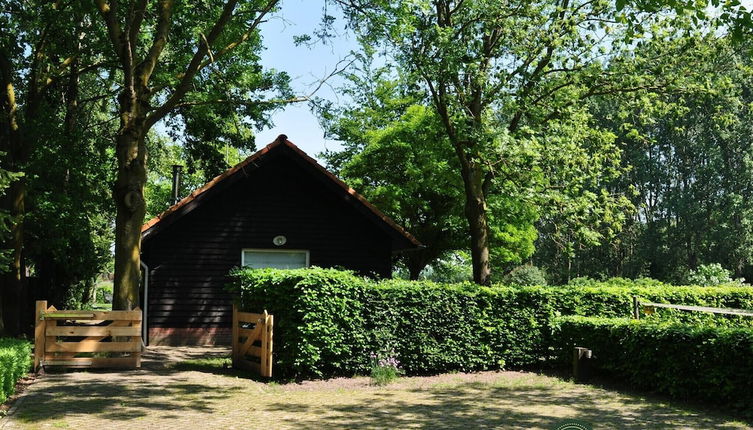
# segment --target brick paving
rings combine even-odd
[[[490,428],[549,428],[563,418],[578,418],[594,423],[596,428],[749,428],[745,424],[707,411],[701,412],[656,400],[642,398],[587,386],[576,385],[550,377],[521,372],[485,372],[474,374],[456,374],[419,378],[403,378],[397,383],[384,388],[370,386],[368,378],[352,378],[289,384],[263,383],[247,378],[243,374],[217,367],[195,370],[186,366],[174,366],[176,362],[207,357],[225,357],[230,352],[224,348],[160,348],[151,348],[144,354],[143,369],[126,371],[73,371],[47,374],[37,379],[14,405],[9,416],[0,420],[0,429],[158,429],[239,429],[402,428]]]

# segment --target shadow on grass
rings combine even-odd
[[[126,421],[146,417],[160,419],[178,418],[186,412],[214,413],[217,404],[242,392],[245,387],[231,384],[225,385],[222,380],[209,377],[196,381],[196,377],[188,377],[182,372],[191,371],[254,380],[261,380],[250,373],[230,368],[230,359],[227,349],[220,348],[216,350],[198,349],[185,349],[175,350],[177,357],[170,349],[150,350],[145,354],[142,368],[137,370],[109,370],[89,369],[85,370],[59,369],[48,369],[45,377],[48,381],[44,388],[30,393],[15,415],[15,419],[25,423],[62,420],[71,415],[93,415],[100,419],[114,421]],[[85,371],[85,377],[70,374]]]
[[[712,404],[691,398],[678,399],[659,392],[655,392],[642,388],[629,385],[613,377],[595,372],[588,380],[577,384],[584,387],[595,388],[626,396],[642,399],[647,402],[659,403],[689,410],[694,410],[700,413],[737,420],[753,427],[753,411],[749,411],[723,404]],[[567,381],[572,381],[571,370],[562,368],[546,368],[529,369],[534,372]]]
[[[242,387],[221,387],[192,383],[182,383],[178,378],[167,383],[152,383],[141,380],[123,384],[125,377],[113,380],[112,374],[92,374],[83,381],[67,381],[64,374],[53,374],[46,377],[54,379],[44,390],[37,390],[29,395],[16,415],[16,419],[26,423],[39,421],[63,419],[67,415],[94,415],[100,418],[116,421],[131,420],[146,416],[166,418],[180,415],[182,411],[214,412],[211,401],[229,398]]]
[[[269,378],[262,377],[252,372],[233,368],[231,358],[228,354],[216,357],[189,359],[169,364],[165,368],[176,371],[193,371],[216,375],[233,377],[251,380],[258,382],[270,382]]]
[[[295,413],[288,424],[298,429],[317,429],[325,427],[344,428],[440,428],[445,429],[550,428],[565,419],[577,419],[591,423],[596,428],[634,429],[653,428],[730,428],[729,419],[702,412],[673,407],[665,404],[648,402],[640,398],[581,387],[569,383],[557,381],[550,383],[499,385],[483,383],[463,383],[445,387],[376,391],[373,396],[337,404],[329,402],[309,403],[296,402],[292,399],[268,406],[268,410],[280,412],[285,417]]]

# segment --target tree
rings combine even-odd
[[[625,165],[631,167],[616,186],[635,189],[633,201],[638,210],[631,223],[630,236],[622,237],[620,250],[629,276],[645,275],[676,282],[684,281],[687,273],[702,264],[719,263],[733,270],[735,276],[751,276],[750,267],[753,257],[753,238],[750,227],[753,222],[751,163],[753,159],[751,96],[752,81],[749,44],[736,42],[729,35],[696,35],[688,36],[687,63],[684,67],[665,67],[666,73],[680,75],[686,80],[683,91],[670,94],[644,94],[637,97],[604,100],[594,107],[595,114],[605,126],[617,131],[619,141],[625,148]],[[598,258],[592,265],[600,265]]]
[[[63,109],[72,114],[77,97],[66,97],[67,103],[56,103],[55,98],[64,94],[63,88],[72,88],[79,77],[95,70],[103,64],[94,58],[85,41],[96,40],[97,27],[85,18],[87,10],[77,2],[26,2],[0,1],[0,27],[9,31],[0,32],[0,77],[2,89],[0,96],[0,131],[0,149],[3,153],[2,163],[5,169],[17,172],[26,172],[41,135],[56,127],[59,123],[48,121],[55,112],[60,113]],[[19,313],[23,308],[23,288],[27,253],[24,247],[26,240],[27,195],[29,175],[19,175],[12,180],[2,201],[3,210],[11,216],[10,237],[4,246],[12,250],[11,262],[2,280],[3,320],[7,333],[16,334],[19,330]]]
[[[115,272],[113,308],[130,309],[138,305],[140,233],[146,210],[144,191],[147,175],[147,159],[145,139],[149,130],[158,122],[172,115],[181,118],[184,124],[189,125],[200,116],[192,115],[193,109],[230,109],[239,116],[259,117],[274,104],[262,101],[264,95],[284,86],[286,76],[261,71],[256,53],[261,47],[258,27],[280,0],[209,0],[189,5],[166,0],[155,1],[137,0],[122,2],[115,0],[96,0],[96,5],[109,36],[110,46],[118,62],[119,94],[117,104],[120,126],[115,137],[117,172],[113,193],[116,210],[115,233]]]
[[[568,194],[557,192],[560,180],[579,176],[579,171],[561,160],[576,161],[577,166],[588,166],[587,181],[598,184],[603,173],[610,174],[615,157],[604,160],[597,157],[617,152],[604,137],[590,138],[591,131],[599,133],[585,113],[584,101],[598,95],[626,92],[663,85],[652,73],[635,70],[631,74],[611,73],[604,66],[604,62],[633,47],[641,38],[644,30],[655,36],[658,29],[665,28],[669,20],[662,16],[642,16],[642,28],[626,24],[622,14],[609,2],[560,0],[499,2],[490,0],[378,1],[340,0],[352,28],[361,35],[364,44],[381,48],[426,94],[444,128],[444,132],[454,151],[464,186],[465,216],[468,226],[475,281],[482,284],[490,283],[490,246],[492,229],[489,215],[490,197],[500,192],[499,184],[507,184],[517,189],[522,204],[535,201],[532,194],[543,193],[552,205],[569,205],[577,190],[578,180]],[[609,192],[586,197],[590,204],[617,207]],[[573,131],[575,123],[590,128],[553,139],[552,129]],[[588,151],[583,148],[600,142],[608,144],[604,150]],[[576,205],[584,205],[581,197]]]
[[[408,270],[410,279],[417,279],[423,269],[447,251],[461,247],[462,217],[461,195],[459,191],[460,179],[452,162],[452,150],[443,133],[437,117],[428,107],[419,104],[396,82],[377,77],[382,73],[376,72],[372,81],[353,77],[353,86],[342,90],[355,98],[348,109],[328,110],[322,113],[328,134],[343,142],[344,150],[337,152],[327,151],[324,156],[332,170],[425,244],[423,248],[402,254],[401,259]]]

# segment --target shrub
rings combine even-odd
[[[544,270],[538,267],[531,265],[523,265],[517,267],[504,276],[501,282],[506,285],[521,286],[544,286],[548,285],[546,274]]]
[[[635,387],[666,394],[676,398],[691,398],[750,411],[753,405],[753,329],[632,320],[621,318],[592,318],[576,316],[560,317],[556,323],[556,330],[564,360],[571,359],[573,346],[589,347],[594,353],[593,363],[597,371],[624,381]]]
[[[697,269],[690,272],[688,278],[689,283],[702,286],[712,286],[735,283],[741,284],[741,280],[734,280],[732,277],[732,272],[724,268],[718,263],[702,265],[700,265]]]
[[[31,370],[31,344],[24,340],[9,338],[0,338],[0,404],[5,402],[9,396],[15,392],[15,386],[18,380]]]
[[[394,349],[407,374],[423,374],[456,370],[465,371],[541,363],[552,355],[552,324],[555,317],[562,315],[595,315],[607,317],[630,317],[632,295],[656,302],[753,309],[753,287],[658,287],[624,284],[575,287],[483,287],[469,283],[446,285],[425,281],[385,280],[375,281],[358,277],[350,272],[328,269],[313,268],[293,270],[250,269],[234,272],[229,289],[236,294],[241,310],[255,312],[266,310],[275,315],[275,374],[282,377],[322,377],[370,372],[369,353],[388,345]],[[726,319],[704,314],[662,310],[650,318],[680,321],[735,322],[741,317]]]

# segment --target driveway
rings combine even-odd
[[[576,418],[593,423],[595,428],[750,428],[744,424],[707,411],[698,411],[660,401],[562,381],[556,378],[523,372],[484,372],[472,374],[451,374],[428,377],[402,378],[396,383],[385,388],[370,386],[368,378],[341,378],[325,381],[282,384],[255,381],[221,365],[229,352],[226,348],[183,348],[151,347],[144,355],[142,369],[133,371],[76,371],[47,374],[37,379],[14,405],[9,416],[0,421],[0,429],[54,429],[61,428],[103,430],[108,429],[221,429],[420,428],[434,429],[549,428],[564,418]]]

